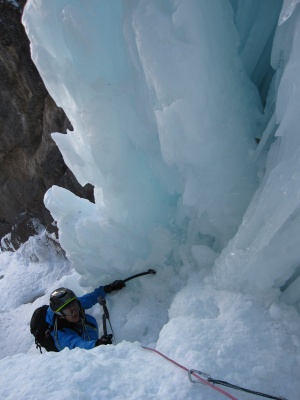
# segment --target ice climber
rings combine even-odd
[[[50,306],[47,311],[46,316],[46,322],[53,327],[51,334],[58,352],[62,350],[66,347],[70,349],[78,348],[91,349],[100,345],[112,344],[111,335],[103,335],[99,338],[99,331],[96,319],[92,316],[86,313],[85,310],[90,308],[97,303],[99,297],[105,298],[106,294],[121,289],[125,286],[125,282],[121,280],[115,280],[112,284],[101,286],[90,293],[77,297],[73,291],[67,288],[62,287],[53,291],[50,297]]]

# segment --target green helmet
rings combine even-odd
[[[62,309],[69,305],[75,300],[77,300],[75,293],[71,290],[67,288],[62,287],[55,290],[54,290],[50,296],[50,308],[53,312],[57,314],[62,315],[61,313]]]

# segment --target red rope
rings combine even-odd
[[[215,386],[206,380],[204,379],[194,372],[191,372],[191,376],[192,375],[203,383],[207,385],[213,389],[221,393],[232,400],[238,400],[238,399],[225,391]],[[182,365],[171,359],[160,352],[154,349],[147,347],[142,346],[143,349],[149,350],[158,354],[167,360],[179,367],[188,372],[190,372],[190,370]]]

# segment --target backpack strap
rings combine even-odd
[[[42,351],[41,346],[38,342],[36,338],[35,337],[35,341],[36,349],[39,349],[41,354],[42,354]]]

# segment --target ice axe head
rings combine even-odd
[[[103,297],[99,296],[98,298],[98,302],[101,306],[105,306],[106,305],[106,301]]]
[[[154,274],[152,275],[156,274],[156,271],[152,269],[148,269],[148,273],[150,274]]]

